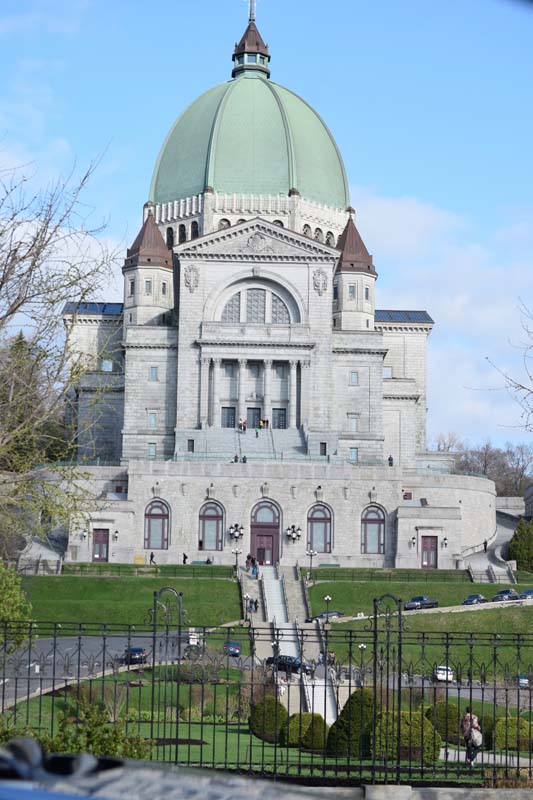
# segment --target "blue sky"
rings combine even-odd
[[[533,307],[533,4],[512,0],[449,0],[442,2],[383,0],[258,0],[258,25],[272,52],[272,78],[299,93],[321,113],[335,135],[347,167],[359,228],[379,268],[378,306],[426,308],[438,323],[430,340],[429,394],[430,436],[451,430],[474,443],[488,437],[497,442],[527,438],[519,426],[519,412],[487,358],[520,376],[522,331],[518,309],[520,302]],[[212,85],[230,78],[232,48],[246,25],[247,9],[244,0],[207,0],[191,3],[180,0],[160,6],[134,0],[3,0],[0,9],[0,164],[33,164],[41,182],[101,155],[102,159],[86,198],[95,220],[107,219],[107,237],[127,245],[137,232],[157,153],[173,120],[188,103]],[[108,296],[117,297],[116,285]]]

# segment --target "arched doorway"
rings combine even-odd
[[[279,562],[280,550],[280,514],[278,508],[268,500],[259,502],[253,509],[251,516],[251,553],[261,565],[274,565]]]

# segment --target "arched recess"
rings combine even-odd
[[[210,501],[201,506],[199,516],[198,549],[201,551],[223,550],[224,518],[224,508],[218,503]]]
[[[179,244],[185,243],[187,239],[186,232],[186,227],[184,224],[180,224],[178,230],[178,238]]]
[[[329,553],[332,551],[333,529],[333,515],[331,509],[323,503],[316,503],[309,509],[307,517],[307,546],[309,550],[314,550],[318,553]]]
[[[174,229],[171,227],[167,227],[166,232],[166,241],[167,247],[172,248],[174,245]]]
[[[221,218],[223,219],[220,219],[218,227],[220,231],[228,228],[232,226],[229,220],[225,218]]]
[[[311,227],[307,224],[306,223],[303,227],[303,235],[309,237],[310,239],[312,235],[312,231]]]
[[[361,554],[385,554],[386,515],[384,509],[376,505],[369,505],[363,511],[361,517],[361,530],[360,534],[361,540]]]
[[[199,228],[198,223],[197,221],[193,221],[191,225],[191,239],[193,240],[198,238],[199,236]]]
[[[299,324],[305,321],[305,306],[297,290],[279,275],[270,275],[265,272],[260,278],[247,272],[234,277],[231,283],[222,288],[213,290],[206,303],[204,319],[234,324],[238,307],[241,322],[272,324]],[[249,313],[248,300],[253,313]]]
[[[170,510],[168,505],[163,501],[158,499],[150,502],[145,509],[144,518],[144,548],[148,550],[167,550],[169,545],[170,517]]]
[[[331,247],[335,247],[335,236],[332,231],[328,231],[326,235],[326,244]]]
[[[314,240],[320,243],[324,243],[324,237],[322,229],[318,228],[316,228],[314,234]]]
[[[281,514],[278,506],[270,500],[264,499],[255,504],[251,512],[250,523],[250,529],[251,553],[261,565],[274,565],[279,562],[280,550]]]

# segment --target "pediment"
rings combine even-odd
[[[284,228],[274,225],[263,219],[258,218],[254,220],[214,232],[191,242],[184,243],[174,249],[180,259],[186,260],[205,259],[214,260],[273,261],[277,262],[282,261],[292,262],[301,260],[306,262],[315,261],[336,263],[339,257],[338,251],[330,247]]]

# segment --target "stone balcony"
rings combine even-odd
[[[310,349],[314,348],[315,342],[310,339],[310,326],[301,324],[283,325],[241,323],[237,324],[228,324],[217,322],[203,322],[201,326],[201,337],[199,341],[201,345],[235,344],[241,346],[246,344],[277,347],[292,347]]]

